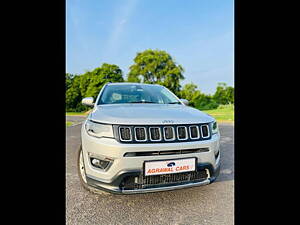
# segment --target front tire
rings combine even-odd
[[[85,169],[84,159],[83,154],[82,145],[80,145],[78,153],[77,165],[78,169],[78,173],[80,181],[84,188],[89,191],[93,193],[100,194],[109,194],[109,193],[99,190],[88,185],[87,183]]]
[[[78,174],[81,182],[86,189],[87,187],[87,185],[86,176],[84,162],[82,147],[81,145],[80,145],[78,153],[77,162],[78,170]]]

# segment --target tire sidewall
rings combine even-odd
[[[80,169],[80,154],[81,156],[83,149],[82,151],[82,146],[81,144],[78,151],[77,160],[77,169],[80,181],[81,181],[82,185],[86,188],[88,188],[88,187],[87,183],[83,180]],[[83,163],[84,162],[84,158],[82,155],[83,159]]]

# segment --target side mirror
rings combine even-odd
[[[94,105],[94,98],[92,97],[87,97],[83,99],[82,100],[82,104],[84,105],[93,107]]]
[[[183,104],[187,106],[189,103],[189,101],[185,99],[180,99],[182,103],[185,103]]]

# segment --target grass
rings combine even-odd
[[[203,112],[207,113],[212,116],[219,122],[234,122],[234,105],[220,105],[217,109],[211,110],[203,110]]]
[[[86,116],[86,112],[66,112],[66,116]]]
[[[74,122],[66,121],[66,127],[68,127],[72,125],[73,123]]]

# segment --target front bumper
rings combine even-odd
[[[190,187],[205,185],[213,182],[219,174],[220,166],[220,152],[217,158],[214,153],[219,152],[219,145],[220,135],[218,134],[213,136],[210,140],[190,142],[180,143],[166,143],[144,144],[126,144],[117,142],[115,139],[103,138],[97,138],[87,135],[83,127],[81,134],[82,140],[82,147],[84,159],[87,180],[87,184],[92,187],[114,193],[127,194],[153,192],[171,190]],[[139,176],[143,171],[143,165],[144,161],[155,160],[168,160],[184,158],[188,158],[193,157],[197,158],[197,171],[208,169],[209,173],[209,177],[207,179],[196,182],[192,181],[186,182],[182,182],[171,185],[162,185],[138,189],[126,190],[120,186],[125,177],[134,176]],[[156,150],[164,151],[173,150],[195,149],[196,148],[207,148],[210,150],[206,152],[188,154],[147,156],[127,157],[124,156],[125,153],[136,152],[144,152]],[[113,162],[107,171],[102,171],[92,166],[88,157],[92,154],[110,158]]]
[[[124,178],[128,176],[138,176],[143,172],[142,170],[138,171],[125,171],[119,172],[121,173],[116,176],[117,177],[113,182],[109,184],[101,182],[87,175],[87,184],[97,189],[102,190],[113,193],[120,194],[128,194],[145,193],[163,191],[173,190],[192,187],[206,185],[211,183],[214,182],[219,174],[220,170],[220,163],[216,169],[210,164],[198,164],[197,167],[197,171],[205,170],[205,169],[209,170],[210,175],[207,179],[200,182],[185,182],[179,183],[175,185],[170,184],[162,185],[154,187],[142,189],[123,190],[125,189],[120,188],[120,185]]]

